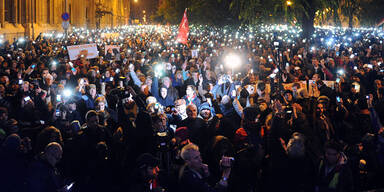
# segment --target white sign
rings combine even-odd
[[[101,37],[104,38],[117,38],[121,35],[118,33],[101,33]]]
[[[193,58],[198,58],[198,56],[199,50],[197,49],[195,50],[191,50],[192,59]]]
[[[69,25],[69,21],[63,21],[62,24],[63,29],[66,29],[64,30],[68,29],[70,24]]]
[[[98,52],[96,44],[95,43],[93,44],[87,44],[79,45],[67,46],[68,53],[70,58],[70,60],[75,60],[82,56],[87,57],[85,58],[90,59],[98,57]]]
[[[119,53],[120,51],[120,46],[116,45],[105,45],[105,55],[107,55],[109,49],[110,50],[111,48],[112,52],[111,54],[114,55],[113,49],[116,49]]]

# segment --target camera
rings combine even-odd
[[[293,109],[292,106],[288,105],[286,106],[285,107],[284,111],[286,114],[290,114],[289,115],[293,113]]]
[[[158,133],[157,131],[155,135],[156,139],[156,143],[157,149],[163,152],[165,152],[169,150],[171,145],[171,138],[167,131],[159,131]]]
[[[222,75],[224,76],[222,77],[224,82],[225,82],[225,83],[230,81],[230,76],[228,74],[224,74],[226,75]]]

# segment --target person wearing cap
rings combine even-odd
[[[159,171],[159,159],[153,156],[152,154],[148,153],[144,153],[139,156],[136,160],[136,165],[134,171],[133,171],[131,176],[130,183],[128,191],[131,192],[141,192],[162,191],[162,189],[159,185],[158,179],[157,179]]]
[[[198,117],[202,119],[207,122],[211,120],[213,120],[211,119],[215,116],[214,109],[208,104],[210,103],[205,102],[200,105]]]

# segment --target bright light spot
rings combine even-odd
[[[239,56],[234,54],[230,54],[225,57],[225,62],[226,66],[232,68],[232,69],[237,67],[241,64],[241,60]]]
[[[67,89],[66,88],[63,92],[63,93],[65,97],[70,97],[72,95],[72,91]]]
[[[62,33],[58,33],[56,37],[57,39],[58,37],[58,39],[63,37],[63,34]]]
[[[279,69],[277,68],[273,70],[273,73],[275,73],[279,72]]]

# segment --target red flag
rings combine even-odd
[[[382,19],[376,26],[378,27],[384,24],[384,19]]]
[[[189,29],[188,21],[187,16],[187,10],[186,8],[181,22],[179,26],[179,31],[176,41],[184,44],[187,44],[188,41]]]

